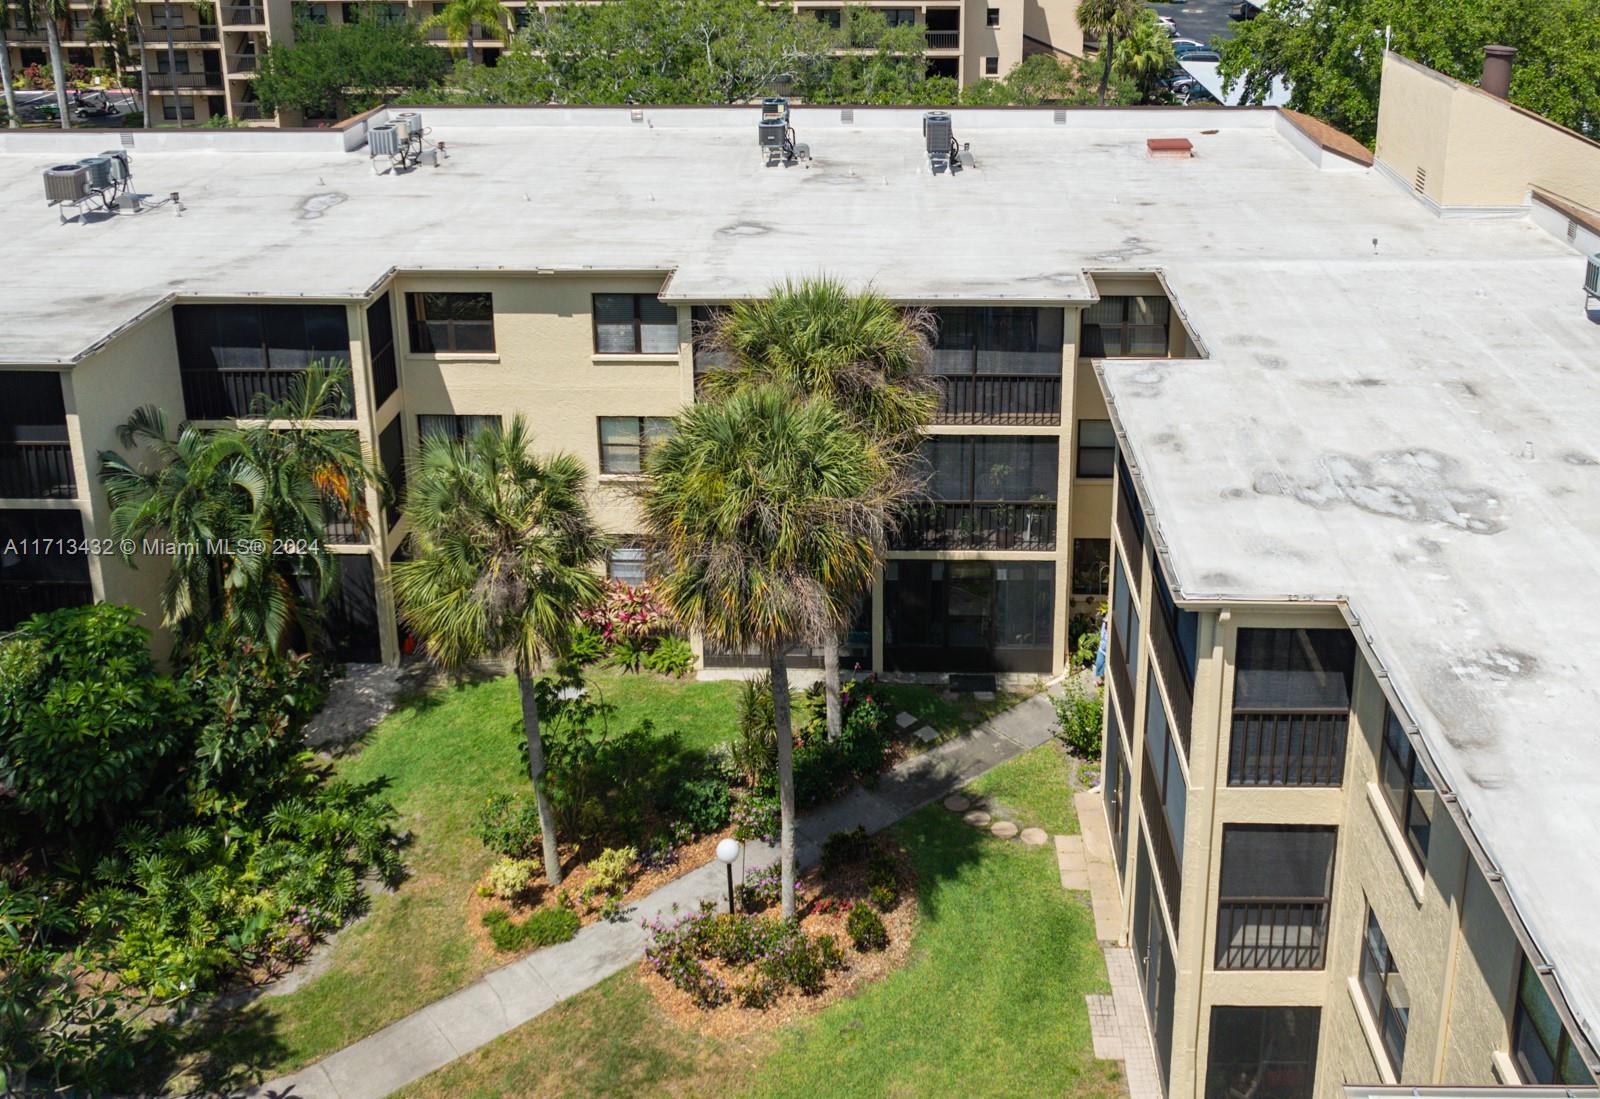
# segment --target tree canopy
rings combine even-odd
[[[1291,107],[1316,116],[1370,144],[1375,137],[1382,58],[1387,31],[1392,50],[1460,80],[1475,83],[1481,73],[1483,45],[1502,44],[1518,48],[1509,97],[1515,103],[1592,137],[1600,137],[1600,0],[1268,0],[1259,16],[1242,25],[1238,37],[1221,45],[1221,73],[1227,81],[1243,81],[1246,102],[1261,102],[1276,76],[1291,86]]]
[[[409,90],[436,87],[449,69],[449,55],[428,42],[416,22],[364,18],[345,24],[321,25],[306,21],[297,25],[293,42],[272,44],[264,56],[252,87],[265,110],[298,110],[315,117],[333,117],[341,111],[352,114],[371,109]]]

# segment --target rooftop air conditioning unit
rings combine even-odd
[[[1587,257],[1587,263],[1585,280],[1586,302],[1592,299],[1600,298],[1600,252]]]
[[[91,189],[100,190],[110,186],[112,179],[112,162],[106,156],[94,156],[81,159],[78,163],[85,168],[87,172],[88,185]]]
[[[389,120],[399,134],[402,140],[408,137],[419,135],[422,130],[422,122],[420,114],[413,112],[400,112],[391,116]]]
[[[111,179],[115,182],[126,183],[131,177],[131,159],[124,150],[119,149],[103,152],[100,156],[111,161],[110,168]]]
[[[63,164],[44,170],[43,177],[48,204],[67,203],[75,203],[84,199],[88,192],[88,171],[84,166],[76,164]]]
[[[390,124],[379,124],[368,128],[367,133],[369,152],[371,156],[395,156],[399,151],[402,139],[395,126]]]

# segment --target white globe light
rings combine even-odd
[[[730,865],[738,858],[741,851],[741,844],[736,840],[729,837],[719,842],[716,849],[717,858]]]

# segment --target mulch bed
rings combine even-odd
[[[542,874],[536,877],[524,897],[514,902],[479,895],[475,884],[465,907],[465,917],[469,935],[483,954],[503,958],[513,956],[496,950],[489,932],[483,924],[483,915],[492,910],[506,911],[518,925],[537,909],[557,906],[556,893]],[[669,882],[714,859],[717,844],[732,833],[731,827],[702,837],[678,850],[677,859],[670,865],[641,872],[637,863],[621,905],[623,909]],[[586,906],[581,900],[582,892],[590,874],[582,856],[592,857],[600,852],[581,852],[576,848],[562,848],[562,858],[565,874],[560,889],[572,899],[580,919],[580,926],[586,926],[603,919],[599,897]]]
[[[845,968],[831,973],[823,991],[811,997],[789,987],[766,1009],[744,1008],[734,1000],[709,1010],[702,1007],[643,962],[638,970],[642,980],[666,1015],[679,1025],[713,1038],[732,1038],[778,1028],[818,1012],[899,968],[910,955],[918,908],[914,875],[907,852],[896,845],[890,849],[895,858],[899,900],[893,910],[880,914],[890,941],[882,951],[863,953],[855,949],[846,930],[848,904],[868,904],[865,865],[847,867],[826,881],[815,868],[801,875],[796,887],[796,909],[800,916],[800,926],[809,936],[832,935],[844,954]],[[706,968],[732,985],[748,971],[709,961]],[[816,911],[817,901],[845,901],[847,906],[835,905],[831,911]],[[761,914],[776,917],[781,911],[776,905]]]

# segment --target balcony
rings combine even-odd
[[[928,502],[919,505],[907,516],[892,539],[893,548],[903,550],[941,550],[964,549],[1050,551],[1056,547],[1056,507],[1055,503],[1015,502]]]
[[[236,103],[234,110],[234,116],[241,120],[260,120],[267,117],[260,104],[253,102]]]
[[[266,24],[264,7],[245,5],[222,5],[219,7],[221,23],[226,26],[255,26]]]
[[[169,29],[157,26],[146,29],[144,47],[146,51],[164,51],[169,36],[174,43],[216,43],[219,39],[219,28],[214,25],[200,25],[196,26],[176,26]]]
[[[173,88],[186,89],[212,89],[220,91],[223,84],[223,76],[219,73],[169,72],[155,71],[150,74],[151,93],[159,95],[170,92]]]
[[[1142,549],[1142,538],[1134,513],[1135,506],[1129,500],[1130,494],[1125,488],[1114,501],[1114,525],[1121,542],[1121,555],[1129,570],[1130,581],[1136,588],[1142,581],[1143,554]]]
[[[1132,676],[1125,643],[1117,630],[1113,628],[1110,633],[1107,664],[1117,705],[1121,713],[1130,714],[1134,712],[1135,699]]]
[[[1061,399],[1061,380],[1059,376],[1032,374],[972,374],[936,375],[940,390],[940,404],[934,418],[934,423],[947,424],[1058,425],[1060,421]]]
[[[288,398],[301,372],[294,370],[191,370],[180,370],[187,417],[196,420],[216,420],[237,418],[249,415],[258,395],[274,402]],[[329,410],[328,419],[350,419],[354,410],[347,400],[343,406]]]
[[[959,48],[959,31],[930,30],[925,33],[926,45],[929,50],[955,50]]]
[[[0,442],[0,497],[32,499],[70,499],[77,496],[70,445],[66,442]]]
[[[71,607],[88,605],[93,602],[93,588],[87,581],[18,581],[0,580],[0,630],[8,630],[35,614]]]
[[[258,64],[258,55],[253,53],[243,54],[229,54],[228,63],[230,74],[254,72]]]
[[[1173,927],[1179,924],[1182,879],[1180,855],[1175,849],[1168,828],[1164,808],[1160,800],[1147,749],[1144,760],[1140,796],[1144,819],[1143,830],[1149,839],[1157,878],[1161,885]]]
[[[1329,906],[1326,898],[1233,898],[1219,902],[1217,941],[1215,963],[1217,969],[1314,970],[1323,968],[1325,963]]]
[[[1304,711],[1259,710],[1234,711],[1230,741],[1228,782],[1230,786],[1263,787],[1338,787],[1342,781],[1349,713],[1344,710]]]
[[[1180,655],[1172,624],[1158,605],[1157,612],[1151,616],[1154,623],[1151,633],[1151,655],[1166,692],[1175,730],[1187,756],[1193,708],[1193,686]]]

